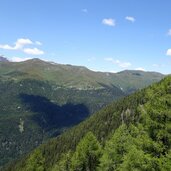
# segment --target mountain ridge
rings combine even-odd
[[[104,72],[98,72],[92,71],[87,68],[83,66],[78,66],[59,64],[55,64],[55,65],[50,62],[44,61],[37,58],[25,61],[21,62],[10,62],[6,63],[0,62],[0,76],[4,78],[9,79],[13,78],[13,79],[17,80],[28,78],[35,78],[35,79],[51,81],[65,87],[72,87],[76,88],[85,89],[101,88],[103,87],[100,83],[110,86],[113,85],[117,86],[118,88],[122,88],[125,93],[130,92],[131,93],[130,89],[135,89],[142,88],[150,84],[150,83],[158,81],[165,76],[161,73],[153,72],[148,72],[133,70],[127,70],[116,73]],[[13,73],[14,71],[20,73],[14,77],[10,77],[10,73]]]

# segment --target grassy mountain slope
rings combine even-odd
[[[102,146],[106,143],[102,156],[100,160],[100,165],[96,166],[104,170],[110,170],[111,168],[119,170],[130,170],[134,169],[143,170],[167,170],[171,168],[169,163],[170,159],[171,141],[171,100],[171,76],[168,76],[160,82],[140,91],[111,104],[98,112],[82,123],[47,143],[42,145],[26,157],[16,163],[10,165],[7,169],[8,171],[23,170],[27,169],[35,158],[33,167],[47,170],[51,170],[59,166],[63,160],[62,155],[67,158],[62,165],[64,166],[68,163],[67,161],[71,162],[71,170],[75,166],[72,162],[76,163],[79,167],[85,166],[83,161],[83,165],[79,165],[79,161],[74,157],[70,157],[68,153],[70,151],[72,156],[78,155],[80,147],[86,139],[82,139],[86,134],[86,133],[90,131],[95,135]],[[119,157],[118,159],[110,158],[110,151],[114,150],[111,154],[115,154]],[[115,165],[112,165],[109,158],[115,162],[119,162]],[[126,148],[131,144],[130,149]],[[113,147],[111,143],[116,143]],[[104,160],[103,155],[107,155]],[[37,161],[38,156],[41,160]],[[36,163],[42,160],[42,163]],[[85,154],[89,156],[91,153]],[[89,137],[93,139],[91,135]],[[83,155],[84,151],[82,151]],[[70,169],[70,165],[68,165]]]
[[[10,62],[0,62],[0,77],[3,79],[12,79],[16,81],[29,78],[33,79],[42,80],[53,82],[58,85],[64,87],[82,89],[93,89],[102,88],[105,86],[116,86],[122,89],[125,93],[130,92],[149,85],[150,84],[159,80],[164,77],[162,74],[153,72],[133,71],[125,71],[117,73],[112,73],[94,72],[84,67],[75,66],[69,65],[64,65],[53,63],[43,61],[39,59],[34,59],[18,63]]]
[[[161,79],[163,75],[158,73],[154,73],[137,71],[124,71],[117,74],[97,72],[91,71],[84,67],[80,67],[68,65],[63,65],[47,62],[37,59],[28,60],[28,61],[17,63],[6,61],[0,62],[0,129],[1,127],[0,136],[0,166],[11,160],[23,155],[51,137],[55,137],[67,129],[77,124],[86,118],[91,114],[97,111],[114,100],[122,97],[129,93]]]

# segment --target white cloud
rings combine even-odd
[[[131,16],[126,16],[125,19],[133,23],[134,21],[135,23],[135,18]]]
[[[14,44],[14,46],[11,46],[6,44],[4,45],[0,45],[1,50],[2,49],[11,50],[17,50],[21,49],[26,45],[33,44],[33,43],[30,39],[26,39],[20,38],[21,39],[17,39],[17,40]]]
[[[81,12],[87,13],[88,11],[86,8],[81,10],[83,11]]]
[[[113,58],[106,58],[103,60],[108,61],[113,61]]]
[[[19,39],[16,41],[14,49],[17,49],[15,50],[20,49],[21,49],[26,45],[33,44],[33,43],[30,39],[26,39],[20,38],[22,39]]]
[[[158,68],[161,67],[165,67],[165,64],[153,64],[152,66],[157,68],[158,66]]]
[[[110,62],[114,64],[117,64],[119,67],[124,68],[130,67],[132,64],[129,62],[123,62],[119,60],[115,60],[112,58],[106,58],[103,60]]]
[[[96,58],[94,57],[92,57],[88,59],[88,62],[91,62],[96,60]]]
[[[1,49],[12,50],[19,50],[27,54],[34,55],[41,55],[45,53],[41,50],[36,48],[23,48],[27,45],[34,45],[32,44],[38,45],[42,45],[42,43],[38,41],[37,40],[34,44],[30,39],[21,38],[20,39],[16,39],[18,40],[14,43],[14,46],[11,46],[7,44],[1,45],[0,46]]]
[[[168,49],[166,53],[167,56],[171,56],[171,49]]]
[[[171,36],[171,29],[169,29],[167,34],[170,36]]]
[[[102,72],[100,70],[92,68],[88,68],[92,71],[97,72]]]
[[[159,65],[158,64],[154,64],[151,66],[155,67],[159,67]]]
[[[38,45],[42,45],[42,43],[38,41],[36,41],[35,44]]]
[[[4,45],[0,45],[0,47],[1,49],[12,50],[15,48],[10,46],[6,44]]]
[[[116,24],[115,20],[111,18],[107,18],[109,19],[104,19],[102,20],[102,24],[110,26],[115,26]]]
[[[44,53],[45,52],[41,50],[36,48],[25,48],[24,50],[23,48],[23,52],[27,53],[25,54],[36,55],[43,55]]]
[[[14,62],[20,62],[25,61],[30,59],[32,58],[24,58],[16,57],[12,57],[11,61]]]
[[[131,63],[129,62],[122,62],[118,61],[120,62],[118,63],[120,67],[125,68],[132,66],[131,65]]]
[[[111,73],[117,73],[119,71],[111,70],[113,71],[108,71]]]
[[[146,71],[144,68],[140,67],[139,67],[134,70],[145,71]]]

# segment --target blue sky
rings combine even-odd
[[[14,61],[19,61],[31,58],[38,58],[59,63],[85,66],[93,70],[115,72],[127,69],[140,69],[148,71],[158,71],[166,74],[171,73],[171,1],[169,0],[82,0],[8,0],[0,0],[1,7],[0,14],[0,54],[5,56]]]

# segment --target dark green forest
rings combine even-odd
[[[109,105],[90,117],[90,118],[64,133],[56,138],[52,139],[46,143],[37,148],[27,156],[7,166],[4,170],[13,171],[33,171],[31,170],[40,171],[89,171],[111,171],[115,170],[124,171],[140,170],[144,171],[149,170],[160,171],[171,170],[171,76],[168,76],[161,81],[135,93],[117,101]]]
[[[98,90],[81,90],[65,88],[60,88],[56,85],[48,82],[43,81],[33,80],[28,79],[19,82],[9,81],[0,81],[0,94],[1,92],[0,101],[0,146],[0,165],[1,165],[13,159],[28,152],[51,137],[55,137],[63,132],[67,129],[77,124],[85,119],[98,110],[112,101],[126,95],[123,92],[117,88],[105,88]]]

